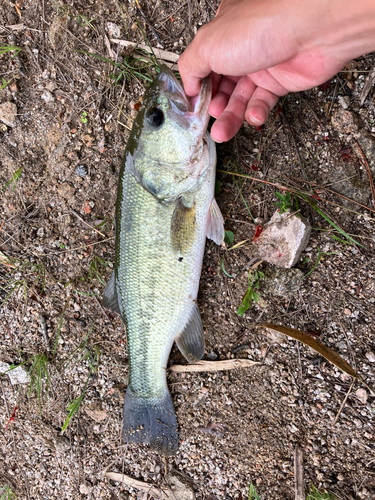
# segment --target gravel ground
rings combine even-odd
[[[220,372],[170,373],[169,382],[179,424],[180,446],[178,455],[167,460],[143,446],[121,444],[122,407],[128,380],[128,364],[125,329],[117,316],[101,308],[100,301],[114,262],[114,204],[122,155],[149,73],[142,69],[142,78],[125,71],[126,63],[137,64],[129,51],[108,40],[115,37],[141,43],[146,35],[151,45],[180,54],[200,26],[213,17],[218,2],[146,2],[121,4],[115,1],[57,2],[24,0],[13,4],[0,3],[0,46],[18,46],[21,50],[0,55],[0,148],[0,363],[21,364],[29,379],[12,382],[8,374],[0,376],[0,490],[21,499],[87,498],[102,499],[151,498],[146,493],[105,477],[105,472],[118,472],[158,486],[160,492],[174,475],[190,485],[197,500],[247,499],[251,481],[262,500],[294,499],[294,454],[296,447],[303,450],[305,481],[344,500],[375,498],[374,417],[375,358],[374,323],[375,299],[375,215],[368,173],[375,179],[375,121],[374,86],[368,85],[375,57],[371,54],[354,61],[323,87],[286,97],[260,130],[245,125],[233,141],[218,147],[218,202],[225,220],[225,228],[234,233],[234,248],[227,250],[207,241],[199,298],[206,340],[205,360],[246,358],[260,363],[250,368]],[[247,289],[249,269],[258,262],[251,243],[257,226],[267,222],[275,211],[276,191],[284,192],[280,186],[313,194],[315,206],[362,246],[352,244],[300,196],[295,196],[293,209],[300,210],[313,227],[310,241],[291,275],[264,263],[257,268],[267,275],[260,283],[260,298],[241,318],[236,312]],[[304,345],[258,326],[265,321],[300,329],[324,343],[348,361],[368,386],[351,378]],[[171,364],[185,363],[175,347],[171,354]],[[235,177],[225,172],[239,173],[248,177]]]

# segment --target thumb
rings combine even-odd
[[[198,94],[200,89],[202,79],[210,74],[212,69],[211,67],[210,60],[206,55],[210,53],[210,39],[211,25],[212,21],[198,30],[197,34],[191,43],[179,58],[178,65],[179,70],[184,86],[185,91],[188,96],[193,96]]]

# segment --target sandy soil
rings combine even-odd
[[[294,499],[294,448],[303,449],[305,481],[346,500],[375,498],[374,398],[367,386],[350,378],[304,345],[256,326],[265,321],[297,328],[314,336],[345,358],[371,388],[375,386],[374,312],[375,308],[375,211],[363,154],[375,179],[375,121],[374,86],[361,105],[361,96],[375,62],[371,54],[355,61],[324,87],[286,97],[260,130],[244,126],[234,140],[218,148],[218,199],[227,229],[234,233],[234,243],[246,242],[229,251],[207,242],[199,299],[206,339],[206,360],[246,358],[260,363],[251,368],[216,373],[170,374],[169,383],[177,414],[180,436],[179,455],[165,460],[145,447],[120,443],[122,406],[128,379],[128,366],[125,329],[117,316],[102,309],[100,299],[114,263],[114,206],[121,159],[148,73],[144,69],[138,78],[125,65],[136,64],[130,52],[107,40],[116,37],[141,43],[145,34],[151,44],[180,54],[200,26],[213,17],[218,2],[179,1],[141,2],[142,13],[133,2],[122,4],[115,1],[59,2],[20,0],[15,5],[0,1],[0,47],[17,46],[22,50],[0,54],[0,106],[11,102],[0,128],[0,363],[22,364],[32,379],[12,385],[8,374],[0,376],[0,491],[21,499],[87,498],[104,499],[148,498],[146,494],[104,477],[103,471],[119,472],[162,488],[167,484],[166,473],[178,475],[193,486],[197,500],[246,499],[251,481],[262,500]],[[348,244],[345,237],[298,195],[299,209],[313,227],[310,242],[296,266],[305,275],[318,263],[310,275],[277,296],[272,266],[262,263],[259,269],[272,277],[260,284],[260,299],[240,318],[236,312],[246,291],[250,266],[257,262],[251,243],[257,225],[268,221],[276,209],[275,191],[284,192],[273,184],[315,195],[314,203],[334,223],[362,245]],[[77,410],[64,433],[60,433],[74,402]],[[185,363],[176,348],[171,353],[171,364]],[[250,178],[237,178],[225,172],[238,172]]]

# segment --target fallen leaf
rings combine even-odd
[[[205,433],[212,435],[216,437],[223,438],[225,433],[227,431],[226,427],[222,424],[218,423],[218,424],[211,422],[206,426],[208,427],[199,427],[198,430]]]
[[[317,340],[303,332],[295,329],[279,325],[266,323],[258,325],[258,326],[279,332],[297,340],[312,348],[313,349],[344,372],[355,378],[360,379],[359,375],[354,370],[349,364],[334,351]]]
[[[100,422],[106,419],[107,417],[108,416],[106,411],[104,410],[92,410],[86,409],[86,414],[96,422]]]

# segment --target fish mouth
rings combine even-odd
[[[203,79],[200,91],[198,95],[191,98],[187,97],[182,85],[177,79],[171,70],[166,65],[162,65],[157,80],[161,90],[168,94],[172,106],[177,110],[186,114],[189,119],[198,119],[204,124],[204,128],[206,127],[209,119],[208,108],[211,100],[212,88],[212,82],[210,76]]]

